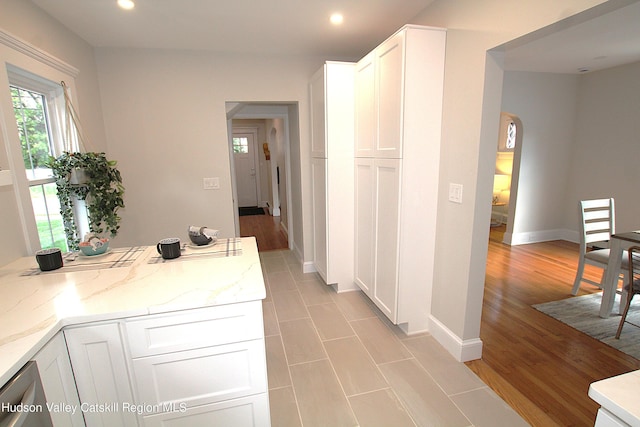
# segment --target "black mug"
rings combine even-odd
[[[36,259],[41,270],[42,271],[49,271],[57,269],[63,267],[63,260],[61,250],[57,248],[48,249],[40,250],[36,252]]]
[[[157,245],[157,252],[161,255],[163,259],[173,259],[179,257],[181,254],[180,242],[179,238],[167,238],[161,240]]]

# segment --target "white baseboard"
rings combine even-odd
[[[305,261],[307,262],[303,262],[303,273],[313,273],[317,272],[317,269],[315,267],[314,263],[311,261]]]
[[[295,242],[289,241],[290,249],[294,254],[297,260],[302,264],[304,259],[302,255],[302,252]]]
[[[504,240],[505,243],[513,246],[534,243],[557,240],[564,240],[576,243],[579,243],[579,237],[577,232],[575,231],[564,229],[556,229],[552,230],[548,230],[516,233],[505,233]]]
[[[477,338],[466,340],[461,339],[451,331],[432,315],[430,315],[430,325],[429,330],[432,336],[458,361],[463,362],[480,359],[482,356],[482,348],[483,344],[480,338]]]

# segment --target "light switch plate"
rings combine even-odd
[[[449,201],[456,203],[462,203],[462,198],[463,188],[462,184],[458,184],[450,183],[449,188]]]
[[[203,188],[206,190],[210,190],[219,189],[220,187],[219,178],[217,177],[212,177],[210,178],[203,178]]]

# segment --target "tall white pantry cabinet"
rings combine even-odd
[[[313,262],[316,270],[327,284],[334,286],[337,291],[357,289],[353,282],[354,254],[354,178],[354,79],[355,63],[328,61],[315,73],[310,83],[311,127],[311,154],[313,221]]]
[[[406,25],[357,63],[355,82],[355,282],[393,323],[398,325],[408,334],[428,330],[433,276],[440,152],[441,123],[446,33],[444,29]]]

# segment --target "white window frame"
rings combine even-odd
[[[39,49],[5,32],[0,29],[0,130],[0,145],[6,148],[6,163],[0,152],[0,168],[11,170],[17,204],[25,241],[26,254],[31,254],[40,249],[40,242],[22,155],[22,151],[11,96],[10,87],[11,83],[21,85],[20,81],[40,86],[46,91],[38,90],[44,93],[53,90],[53,97],[49,96],[49,110],[55,149],[61,149],[58,145],[62,143],[62,130],[58,125],[61,121],[56,111],[64,112],[64,102],[60,82],[65,81],[75,105],[75,79],[78,74],[77,69]],[[59,95],[54,88],[57,84],[60,88]]]

